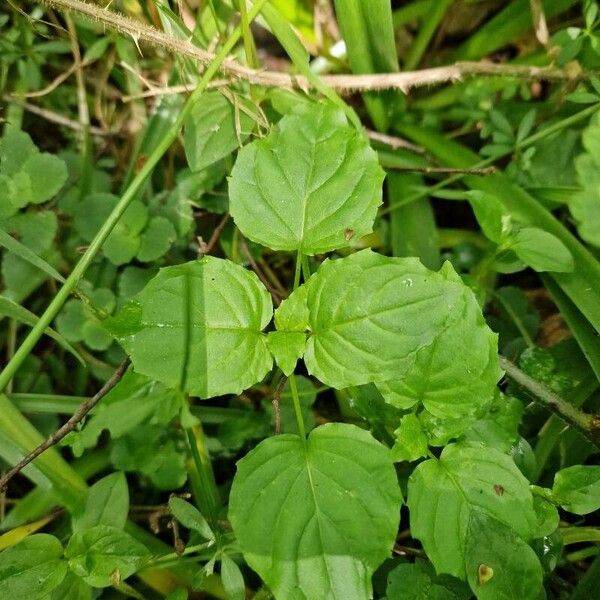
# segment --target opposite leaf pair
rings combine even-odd
[[[266,289],[254,274],[228,261],[211,257],[164,269],[114,317],[104,321],[108,329],[116,336],[131,357],[135,371],[201,398],[240,392],[261,380],[273,366],[271,352],[286,374],[292,373],[296,360],[303,357],[309,373],[336,389],[376,382],[391,403],[407,409],[420,402],[434,416],[440,418],[474,414],[489,403],[500,374],[496,357],[497,339],[484,322],[474,296],[447,264],[438,274],[425,269],[416,259],[388,258],[366,250],[343,259],[326,261],[307,283],[294,291],[275,313],[276,332],[263,333],[273,315],[271,300]]]

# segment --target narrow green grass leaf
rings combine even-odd
[[[273,34],[282,45],[295,66],[308,80],[316,90],[345,113],[348,119],[360,131],[362,127],[360,120],[353,109],[331,88],[324,84],[318,76],[313,73],[309,66],[309,55],[288,22],[284,19],[276,8],[267,3],[263,7],[261,12]]]
[[[366,3],[353,0],[335,0],[336,12],[342,35],[346,43],[347,54],[351,68],[354,73],[360,74],[394,72],[398,70],[398,64],[390,0],[371,0]],[[363,94],[368,111],[377,128],[382,131],[388,128],[390,116],[394,105],[394,97],[398,97],[396,92]]]
[[[26,246],[14,238],[0,227],[0,245],[30,264],[36,267],[50,277],[62,283],[65,281],[61,274],[54,268]]]
[[[38,317],[25,308],[5,296],[0,295],[0,316],[8,317],[14,319],[19,322],[33,327],[38,320]],[[48,327],[45,331],[46,335],[54,340],[62,347],[73,355],[82,365],[86,364],[84,359],[70,343],[66,339],[53,329]]]
[[[484,57],[495,51],[516,41],[525,33],[533,29],[533,24],[529,0],[514,0],[474,33],[458,48],[453,57],[456,60],[476,60]],[[543,0],[542,4],[546,18],[550,19],[562,13],[575,4],[579,0]]]

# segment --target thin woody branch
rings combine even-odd
[[[0,491],[5,489],[8,482],[30,463],[51,447],[57,444],[73,430],[98,403],[121,379],[126,371],[129,364],[129,360],[125,359],[109,379],[95,395],[83,402],[77,410],[67,422],[54,432],[43,442],[20,461],[0,478]]]
[[[590,77],[591,73],[575,72],[554,67],[538,67],[534,66],[501,64],[486,62],[459,62],[452,65],[399,73],[352,75],[321,75],[321,81],[342,93],[394,89],[407,93],[413,88],[459,81],[471,76],[488,76],[511,77],[534,80],[569,81]],[[69,10],[132,37],[136,43],[143,42],[159,47],[180,56],[186,56],[205,64],[214,59],[214,54],[196,46],[189,42],[177,39],[146,24],[129,18],[117,13],[80,0],[40,0],[44,3],[61,10]],[[220,68],[222,73],[233,80],[238,79],[246,81],[254,85],[307,89],[311,88],[310,82],[303,76],[271,71],[251,69],[242,65],[231,59],[225,59]],[[172,91],[179,94],[182,90],[179,86]],[[160,93],[168,93],[169,88],[163,88]]]

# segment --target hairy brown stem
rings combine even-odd
[[[109,379],[95,395],[84,401],[68,421],[8,471],[0,478],[0,491],[5,489],[8,482],[24,468],[48,449],[58,443],[77,426],[102,398],[119,382],[126,371],[129,364],[129,359],[125,359]]]
[[[584,413],[568,402],[522,371],[507,358],[499,356],[500,367],[505,371],[507,376],[520,386],[529,392],[537,402],[555,414],[568,424],[575,428],[593,444],[600,449],[600,418],[596,415],[592,415]]]
[[[420,70],[395,73],[352,75],[323,75],[320,79],[327,85],[339,91],[348,93],[356,91],[398,89],[406,93],[415,88],[424,86],[458,81],[469,76],[481,75],[564,81],[588,78],[595,73],[581,73],[553,67],[542,67],[523,65],[501,64],[486,62],[460,62],[450,65]],[[80,0],[39,0],[44,3],[62,10],[70,10],[77,13],[81,16],[103,24],[133,38],[136,43],[142,41],[171,52],[178,56],[187,56],[205,64],[214,59],[214,54],[196,46],[189,42],[177,39],[148,25],[117,13]],[[241,79],[256,85],[306,89],[312,87],[310,82],[301,75],[291,75],[281,72],[257,70],[246,67],[228,58],[220,65],[220,70],[233,79]]]

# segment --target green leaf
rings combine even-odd
[[[461,443],[448,445],[443,451],[439,460],[431,459],[419,464],[409,479],[408,490],[408,504],[410,512],[412,534],[423,543],[425,550],[439,573],[445,573],[465,579],[465,545],[467,540],[469,519],[474,510],[482,511],[515,530],[516,534],[526,540],[531,538],[536,529],[537,521],[528,481],[522,475],[510,457],[494,449],[478,444]]]
[[[244,578],[238,566],[227,554],[223,554],[221,558],[221,578],[228,600],[245,600],[246,596]]]
[[[486,237],[497,244],[501,242],[503,230],[503,222],[506,212],[503,205],[496,197],[491,194],[480,191],[470,191],[465,194],[475,214],[477,220]]]
[[[9,217],[15,214],[17,210],[32,202],[38,204],[47,201],[61,189],[67,178],[67,171],[66,164],[59,158],[50,154],[40,152],[34,144],[28,134],[14,127],[8,127],[0,141],[0,218]]]
[[[295,291],[287,301],[294,301],[297,293],[307,294],[310,333],[304,359],[310,373],[326,384],[337,389],[376,382],[390,403],[402,407],[411,406],[422,400],[426,409],[441,416],[460,413],[470,414],[490,401],[500,374],[496,356],[496,337],[485,324],[475,297],[447,263],[438,273],[429,271],[413,258],[388,258],[366,250],[343,259],[325,262],[305,285],[306,292]]]
[[[22,243],[15,239],[0,227],[0,245],[13,254],[34,266],[51,277],[62,283],[65,281],[61,274],[57,270]]]
[[[111,345],[113,340],[108,332],[102,326],[97,312],[110,313],[114,310],[116,301],[113,292],[107,288],[93,288],[87,281],[82,281],[79,286],[80,291],[84,292],[90,302],[77,299],[72,299],[66,302],[56,320],[58,331],[70,342],[84,341],[87,346],[95,350],[106,350]]]
[[[123,473],[115,472],[101,479],[92,485],[88,491],[85,505],[82,511],[73,515],[72,520],[72,527],[74,532],[81,531],[100,525],[108,525],[122,530],[127,520],[129,508],[129,493],[126,479]]]
[[[59,540],[53,536],[46,534],[35,534],[25,538],[24,540],[0,553],[0,597],[15,600],[22,598],[26,598],[30,600],[40,600],[58,586],[64,578],[67,572],[67,563],[62,559],[63,549]]]
[[[267,338],[267,345],[277,364],[287,377],[293,372],[296,364],[305,352],[307,337],[305,331],[308,326],[309,312],[307,304],[307,289],[305,285],[296,290],[294,294],[284,300],[274,313],[274,319],[276,327],[279,331],[269,332]]]
[[[36,254],[41,254],[50,248],[58,229],[58,224],[55,212],[45,211],[35,212],[26,212],[20,213],[10,218],[0,221],[0,227],[17,239],[24,245]]]
[[[437,576],[431,563],[418,559],[413,563],[402,563],[394,567],[387,575],[386,600],[466,600],[471,597],[471,593],[463,582],[446,575]]]
[[[423,430],[420,422],[417,416],[411,413],[402,417],[399,428],[394,432],[396,440],[392,449],[392,457],[395,462],[408,461],[413,461],[423,457],[427,456],[428,444],[428,439]]]
[[[149,557],[149,552],[143,545],[128,534],[114,527],[99,525],[89,529],[75,532],[70,539],[65,552],[71,570],[91,586],[100,588],[107,587],[124,580],[141,568]]]
[[[254,120],[252,116],[253,107],[238,97],[234,97],[235,104],[223,94],[217,91],[212,91],[203,94],[193,108],[185,124],[184,133],[184,149],[188,163],[192,171],[199,171],[227,156],[245,141],[254,127]]]
[[[559,525],[559,514],[555,505],[544,497],[535,493],[534,492],[533,497],[535,510],[538,522],[536,531],[533,538],[537,539],[544,538],[554,533],[557,529]]]
[[[161,269],[139,294],[114,317],[103,322],[120,342],[131,357],[136,372],[152,377],[170,387],[178,387],[204,399],[228,393],[239,393],[262,379],[271,368],[272,360],[262,330],[272,318],[272,304],[270,296],[255,274],[229,261],[205,256],[200,260]]]
[[[115,468],[129,472],[138,472],[147,478],[156,489],[163,490],[171,490],[178,489],[187,481],[187,474],[185,466],[186,456],[180,437],[174,437],[162,426],[154,426],[145,424],[137,427],[127,435],[119,438],[113,442],[110,454],[110,460]]]
[[[178,414],[181,406],[181,397],[179,392],[167,389],[161,384],[142,375],[136,374],[130,367],[121,380],[102,400],[93,410],[81,430],[70,434],[68,439],[77,447],[81,449],[91,448],[97,445],[97,440],[103,430],[108,430],[113,440],[123,436],[129,433],[142,423],[159,424],[166,425]]]
[[[7,297],[0,295],[0,316],[12,318],[19,322],[26,324],[33,327],[39,321],[38,317],[22,306]],[[73,348],[69,342],[53,329],[49,327],[45,329],[45,334],[56,341],[59,345],[69,352],[83,365],[86,363],[78,352]]]
[[[267,137],[245,146],[239,153],[229,181],[230,210],[236,224],[245,236],[254,241],[276,250],[298,251],[311,255],[348,246],[350,238],[358,238],[371,232],[378,207],[381,203],[382,193],[381,189],[384,173],[378,163],[377,155],[370,147],[366,138],[349,125],[343,112],[328,104],[300,105],[294,112],[284,116]]]
[[[376,384],[386,401],[399,408],[410,408],[420,401],[427,411],[437,418],[456,418],[478,414],[492,401],[501,372],[498,365],[497,336],[489,329],[482,316],[480,307],[471,290],[459,283],[462,288],[462,296],[451,306],[440,307],[445,312],[446,320],[432,342],[416,351],[415,360],[411,368],[397,374],[393,380]]]
[[[49,595],[44,596],[43,600],[92,600],[92,588],[80,578],[71,572],[67,572],[67,574],[59,586],[54,589]]]
[[[37,153],[29,156],[22,168],[22,172],[29,176],[31,183],[31,201],[36,204],[42,203],[51,198],[61,189],[67,179],[67,169],[65,163],[59,158],[53,155],[46,153]]]
[[[307,328],[309,324],[309,309],[307,305],[307,286],[302,286],[296,289],[292,295],[282,301],[280,305],[275,311],[274,316],[274,320],[277,330],[283,331],[300,332],[304,332]]]
[[[505,453],[510,453],[515,446],[519,438],[518,431],[523,412],[523,405],[519,400],[505,395],[498,391],[487,413],[481,418],[476,421],[466,430],[461,439],[466,441],[483,443]]]
[[[169,220],[164,217],[151,217],[147,228],[141,233],[139,250],[137,252],[136,258],[142,262],[151,262],[157,260],[166,253],[177,238],[177,234],[174,226]]]
[[[509,527],[486,513],[474,509],[469,516],[465,549],[465,566],[469,585],[479,600],[538,600],[542,589],[543,571],[535,552]]]
[[[134,200],[129,205],[103,245],[104,254],[114,264],[118,265],[130,262],[136,255],[140,249],[140,235],[148,220],[148,208],[140,201]],[[85,199],[76,206],[74,213],[74,227],[86,242],[91,242],[120,199],[112,194],[100,193],[94,193],[85,197]]]
[[[510,249],[526,264],[539,272],[549,271],[558,272],[572,272],[574,268],[574,262],[571,254],[562,241],[555,236],[541,229],[533,227],[522,227],[511,238]]]
[[[199,511],[194,506],[182,499],[177,497],[171,497],[169,500],[169,508],[177,520],[183,525],[189,529],[197,531],[204,539],[215,541],[215,535],[205,519]]]
[[[575,161],[578,182],[583,189],[572,197],[569,203],[570,210],[577,223],[579,233],[584,240],[600,247],[600,219],[597,214],[600,206],[600,196],[599,187],[600,181],[598,149],[600,145],[600,119],[597,115],[592,118],[588,127],[581,136],[586,153],[580,155]]]
[[[390,553],[397,531],[401,496],[389,451],[364,430],[345,424],[328,424],[313,430],[306,443],[298,436],[285,434],[267,439],[239,461],[230,496],[229,516],[240,547],[248,564],[260,575],[278,600],[289,599],[291,589],[297,598],[342,598],[350,600],[370,597],[372,573]]]
[[[305,333],[301,332],[280,331],[268,332],[267,339],[267,346],[274,358],[276,363],[281,369],[287,377],[293,372],[297,362],[303,356],[306,346],[307,338]]]
[[[582,465],[575,465],[558,471],[555,475],[552,493],[556,501],[567,511],[581,515],[588,514],[600,509],[600,466]]]
[[[13,176],[21,170],[23,165],[28,158],[36,153],[37,149],[30,136],[16,127],[9,126],[6,129],[3,136],[0,140],[0,166],[2,173],[8,176]]]

